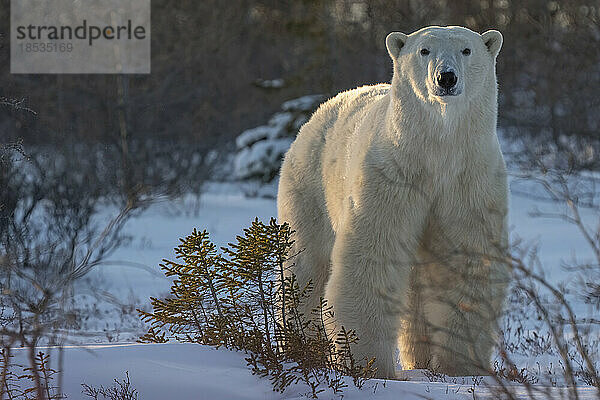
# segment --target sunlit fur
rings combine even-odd
[[[360,340],[352,349],[356,358],[375,357],[379,377],[395,377],[397,345],[403,368],[434,368],[450,374],[480,373],[488,364],[494,342],[494,322],[501,309],[508,272],[497,260],[487,261],[481,254],[495,256],[506,243],[507,188],[505,166],[496,136],[497,98],[495,60],[502,43],[502,36],[496,30],[481,35],[461,27],[428,27],[409,35],[393,32],[386,41],[394,66],[392,84],[365,86],[342,93],[323,104],[303,127],[285,158],[281,171],[278,199],[279,220],[289,222],[295,231],[295,250],[298,254],[292,261],[290,271],[296,274],[301,285],[312,279],[314,290],[305,307],[306,316],[323,295],[333,305],[338,326],[356,330]],[[451,63],[456,70],[461,88],[461,95],[437,97],[430,92],[434,82],[431,72],[440,63]],[[419,52],[424,45],[431,51],[425,58]],[[471,49],[469,57],[460,53],[467,47]]]

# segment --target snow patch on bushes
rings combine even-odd
[[[282,138],[280,139],[262,140],[249,147],[243,148],[238,152],[234,160],[235,177],[242,179],[249,178],[260,178],[264,181],[271,181],[278,170],[282,159],[285,153],[289,148],[294,139],[290,138]]]
[[[241,181],[257,181],[263,184],[274,184],[284,156],[301,126],[306,123],[314,111],[325,99],[325,95],[308,95],[282,103],[282,111],[277,112],[269,119],[268,123],[242,132],[236,139],[236,151],[233,161],[233,178]]]

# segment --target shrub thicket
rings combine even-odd
[[[139,341],[158,343],[175,340],[245,351],[249,355],[246,359],[254,374],[269,378],[275,391],[284,391],[289,385],[301,382],[309,385],[313,398],[328,387],[338,394],[346,385],[345,376],[350,376],[358,388],[374,373],[373,360],[355,360],[349,349],[358,339],[353,331],[347,331],[342,327],[334,333],[334,312],[324,299],[318,308],[312,311],[319,317],[313,323],[298,311],[311,289],[311,284],[300,288],[294,277],[283,275],[288,262],[293,262],[294,254],[289,254],[292,243],[290,225],[276,223],[274,218],[266,225],[257,219],[236,240],[220,252],[210,240],[208,232],[195,230],[175,248],[177,261],[165,260],[161,267],[167,276],[174,277],[170,295],[167,299],[150,298],[153,310],[149,312],[138,310],[142,319],[150,324],[149,330]]]

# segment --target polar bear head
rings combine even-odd
[[[502,34],[494,29],[480,34],[463,27],[443,27],[433,26],[424,28],[409,35],[398,32],[391,32],[386,39],[387,49],[394,63],[394,77],[392,83],[394,87],[400,85],[409,85],[418,99],[429,104],[464,104],[465,100],[477,98],[479,93],[492,91],[494,95],[497,93],[495,71],[495,62],[503,41]]]

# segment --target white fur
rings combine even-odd
[[[396,361],[393,353],[398,345],[403,368],[436,368],[448,374],[481,373],[488,365],[493,345],[494,325],[501,308],[509,272],[505,265],[481,255],[496,256],[506,243],[507,185],[505,167],[496,135],[497,99],[495,63],[503,38],[496,30],[481,35],[461,27],[428,27],[409,35],[393,33],[385,40],[394,65],[393,83],[362,87],[342,93],[323,104],[302,128],[285,158],[281,171],[278,199],[279,220],[289,222],[295,231],[295,256],[291,269],[302,286],[312,279],[314,290],[304,309],[306,315],[319,304],[319,298],[324,296],[334,308],[336,324],[355,330],[361,340],[352,348],[357,359],[375,357],[379,377],[394,377]],[[432,94],[436,71],[447,64],[456,69],[461,95],[441,97]],[[431,52],[428,56],[420,55],[424,46]],[[472,50],[470,56],[462,53],[465,48]]]

